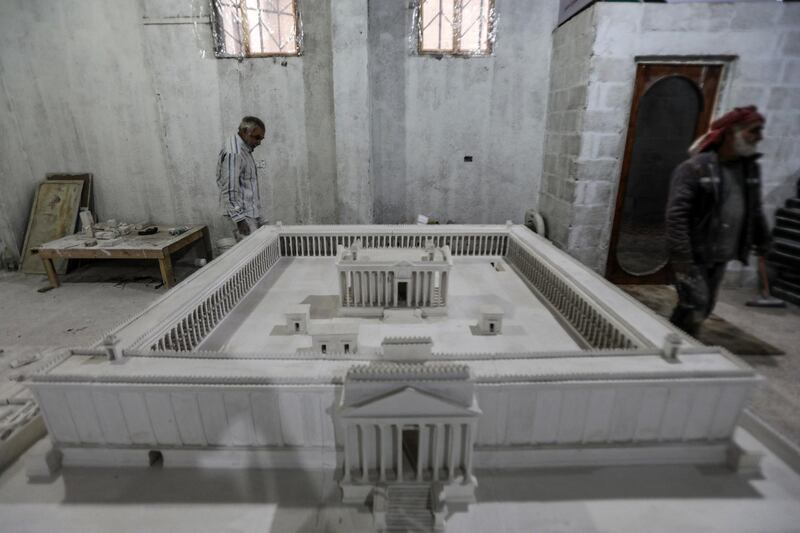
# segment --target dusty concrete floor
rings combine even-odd
[[[746,307],[744,303],[755,298],[755,292],[751,289],[723,289],[714,312],[719,316],[748,332],[784,351],[784,355],[772,356],[740,356],[768,379],[756,391],[751,401],[751,409],[790,440],[800,447],[800,373],[800,307],[790,304],[784,309]]]
[[[118,261],[112,266],[107,264],[79,270],[66,276],[62,287],[43,293],[36,292],[38,288],[48,286],[45,276],[28,276],[18,273],[0,272],[0,349],[4,350],[0,358],[12,357],[23,346],[84,346],[92,343],[130,315],[140,310],[165,293],[155,263],[131,263],[120,266]],[[800,308],[790,304],[786,309],[766,309],[745,307],[744,303],[754,297],[753,289],[722,289],[715,313],[741,328],[785,351],[785,356],[744,356],[767,380],[754,395],[751,406],[754,411],[793,442],[800,445],[800,355]],[[191,267],[175,265],[179,280],[191,273]]]
[[[165,288],[155,289],[154,284],[141,282],[120,284],[109,282],[94,283],[90,282],[73,283],[66,280],[60,288],[41,293],[36,290],[49,284],[44,276],[25,275],[16,273],[0,273],[0,348],[11,349],[16,345],[43,345],[76,346],[90,344],[135,312],[141,309],[166,292]]]
[[[92,344],[110,330],[166,293],[156,261],[115,261],[93,263],[61,276],[62,286],[45,292],[37,291],[50,285],[45,276],[27,275],[16,272],[0,271],[0,348],[8,351],[17,345],[73,347]],[[186,264],[178,262],[175,266],[176,279],[180,281],[196,269]]]

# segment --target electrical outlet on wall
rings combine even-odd
[[[256,167],[259,169],[265,169],[266,167],[266,161],[264,160],[257,160],[256,163]]]

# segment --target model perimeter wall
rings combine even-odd
[[[342,435],[335,415],[342,387],[337,385],[177,385],[37,382],[32,385],[54,443],[61,448],[140,449],[142,454],[128,455],[131,463],[146,465],[149,450],[186,449],[243,449],[277,454],[263,464],[274,467],[323,466],[325,454],[341,463]],[[480,383],[476,385],[478,405],[483,412],[478,424],[476,466],[484,466],[491,454],[480,454],[481,449],[510,451],[541,448],[622,447],[676,443],[704,445],[729,439],[754,382],[752,378],[701,378],[693,379],[644,380],[640,379],[535,383]],[[491,466],[503,466],[502,454],[496,455]],[[398,384],[398,388],[414,385],[410,383]],[[508,461],[518,464],[519,456]],[[118,456],[113,463],[121,464]]]

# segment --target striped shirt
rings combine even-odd
[[[237,133],[236,134],[229,138],[219,153],[217,169],[217,182],[220,192],[220,206],[223,215],[228,216],[235,222],[248,218],[256,219],[261,217],[261,203],[256,165],[252,155],[252,150]]]

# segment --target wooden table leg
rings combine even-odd
[[[169,289],[174,285],[174,279],[173,268],[170,254],[166,252],[163,258],[159,258],[159,265],[163,282],[165,286]]]
[[[202,229],[203,236],[202,240],[205,251],[205,257],[208,263],[213,260],[213,254],[212,245],[211,241],[210,234],[208,227],[207,226]]]
[[[43,263],[50,283],[53,288],[59,288],[60,284],[52,259],[48,258],[42,258]]]

